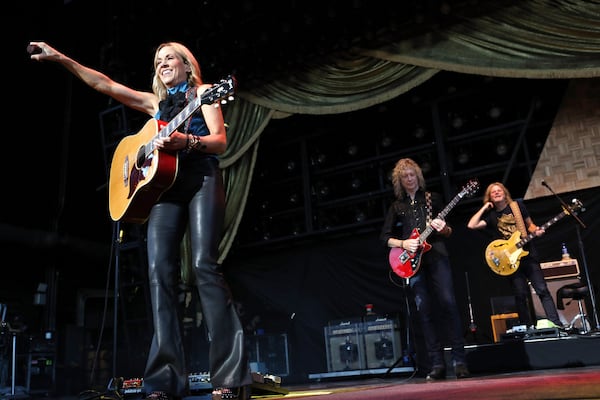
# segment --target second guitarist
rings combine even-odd
[[[406,249],[409,254],[414,254],[420,251],[424,245],[418,238],[411,237],[414,229],[423,232],[429,224],[436,230],[429,238],[431,248],[421,254],[421,266],[415,274],[407,280],[413,296],[416,315],[424,342],[427,357],[417,357],[417,369],[425,368],[429,371],[426,377],[430,380],[446,379],[446,364],[444,356],[444,345],[451,346],[451,356],[454,368],[454,375],[458,378],[470,377],[466,362],[461,318],[455,297],[451,267],[444,239],[450,235],[452,230],[443,220],[434,218],[444,207],[440,194],[426,191],[422,168],[410,158],[403,158],[396,163],[392,175],[393,188],[396,199],[391,205],[387,213],[381,233],[381,238],[386,246]],[[440,334],[447,338],[447,342],[442,342]]]
[[[488,186],[483,197],[483,205],[470,219],[467,226],[471,229],[484,230],[491,234],[493,239],[503,239],[508,240],[515,232],[519,231],[522,238],[532,233],[538,237],[544,234],[545,230],[534,224],[526,207],[522,200],[513,200],[507,188],[501,182],[495,182]],[[536,321],[532,316],[529,299],[530,295],[529,280],[540,300],[547,318],[559,327],[563,325],[558,314],[554,301],[548,289],[538,258],[537,252],[534,243],[530,242],[522,248],[522,256],[517,264],[518,268],[507,277],[510,283],[515,298],[517,311],[520,323],[529,327],[536,325]]]

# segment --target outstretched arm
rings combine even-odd
[[[137,91],[113,80],[103,73],[83,65],[73,59],[58,51],[44,42],[30,42],[28,48],[32,60],[56,62],[61,65],[79,79],[98,92],[108,95],[124,105],[152,116],[154,115],[158,108],[158,100],[154,94],[150,92]]]

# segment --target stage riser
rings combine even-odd
[[[518,340],[502,342],[495,344],[467,346],[467,360],[470,370],[474,373],[481,373],[528,370],[533,369],[542,369],[561,368],[579,366],[595,366],[600,365],[600,336],[571,336],[563,338],[551,338],[531,340]],[[446,360],[450,359],[449,350],[446,350]]]

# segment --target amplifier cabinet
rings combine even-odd
[[[360,370],[365,368],[365,358],[363,342],[363,327],[361,320],[349,320],[347,321],[335,321],[324,328],[327,352],[327,356],[328,372],[355,370]]]
[[[44,394],[48,395],[54,391],[55,381],[56,376],[55,365],[56,355],[53,353],[28,353],[27,377],[26,388],[28,394]]]
[[[281,376],[288,376],[290,367],[289,365],[288,342],[287,334],[262,335],[254,335],[246,337],[248,356],[252,372],[256,372]]]
[[[387,368],[393,365],[401,356],[400,336],[398,327],[399,325],[397,319],[382,317],[371,318],[373,319],[365,318],[363,325],[366,367],[369,369],[383,368]]]
[[[563,279],[561,278],[577,277],[580,275],[580,271],[577,259],[564,259],[559,261],[545,262],[540,264],[545,278],[546,280]]]
[[[565,298],[563,300],[564,308],[563,310],[557,309],[558,314],[562,323],[567,326],[571,324],[579,313],[579,308],[578,301]],[[557,304],[557,291],[563,286],[580,282],[580,278],[563,278],[550,280],[546,277],[547,285],[555,305]],[[535,313],[538,319],[546,318],[545,313],[540,300],[532,286],[530,284],[531,295]],[[575,321],[574,327],[581,328],[581,322],[579,319]],[[583,306],[584,313],[588,314],[586,308],[584,301]]]
[[[500,341],[502,337],[502,335],[506,333],[507,329],[511,328],[516,325],[517,325],[519,321],[519,317],[518,313],[505,313],[503,314],[495,314],[490,316],[491,322],[494,342],[496,343]]]

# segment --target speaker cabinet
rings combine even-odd
[[[398,324],[398,320],[384,317],[377,317],[369,319],[365,317],[365,321],[363,324],[366,366],[370,369],[383,368],[387,368],[393,365],[402,356]]]
[[[581,328],[582,326],[580,319],[575,320],[575,317],[580,313],[579,308],[578,301],[570,299],[563,299],[564,310],[557,309],[560,318],[563,325],[569,325],[574,322],[574,328]],[[546,282],[553,299],[556,306],[557,292],[562,286],[581,282],[579,278],[572,278],[552,279],[546,278]],[[538,319],[546,318],[544,310],[535,290],[530,285],[533,304],[535,313]],[[583,306],[584,313],[588,316],[587,320],[589,324],[589,318],[584,301]]]
[[[365,357],[364,353],[362,323],[360,320],[350,320],[346,321],[337,321],[324,328],[327,351],[328,372],[358,370],[365,368]]]
[[[279,334],[277,335],[255,335],[246,337],[249,360],[252,372],[282,376],[288,376],[290,367],[289,365],[288,344],[287,334]]]

